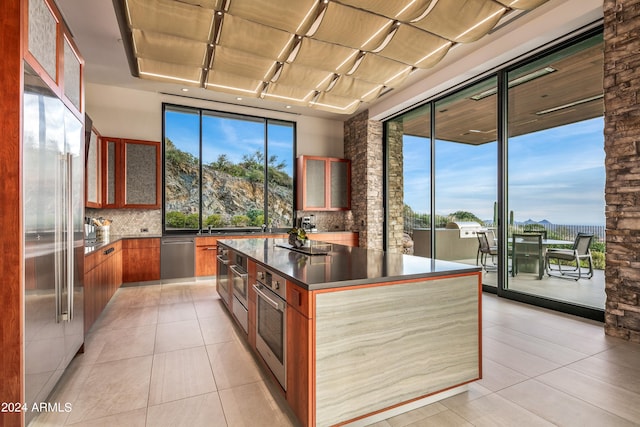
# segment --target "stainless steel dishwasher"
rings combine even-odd
[[[161,237],[161,249],[160,253],[161,261],[161,279],[173,279],[194,277],[195,273],[195,237],[185,236],[176,236],[172,237]]]

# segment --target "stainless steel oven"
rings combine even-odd
[[[256,348],[267,364],[283,388],[286,390],[286,283],[284,278],[275,274],[261,266],[257,266],[256,272],[257,282],[253,287],[257,294],[256,309]]]
[[[229,252],[226,248],[219,246],[218,249],[217,261],[216,282],[217,290],[222,300],[227,307],[230,307],[231,289],[229,283]]]
[[[231,272],[232,292],[233,296],[232,305],[232,312],[246,333],[248,331],[248,305],[247,301],[248,291],[248,284],[247,261],[246,257],[238,254],[235,254],[235,263],[230,268]]]

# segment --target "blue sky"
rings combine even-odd
[[[531,219],[538,221],[545,219],[557,224],[604,225],[604,187],[605,183],[603,117],[511,138],[509,146],[509,209],[513,210],[516,222]],[[470,211],[482,219],[491,219],[493,215],[493,203],[496,199],[497,165],[497,146],[495,142],[476,146],[437,141],[436,148],[436,213],[445,215],[460,210]],[[405,137],[404,167],[405,191],[405,202],[416,212],[428,212],[429,186],[429,157],[428,140],[414,137]]]
[[[262,121],[235,120],[205,115],[203,119],[203,159],[206,164],[216,160],[220,154],[226,154],[229,160],[234,163],[241,162],[244,155],[251,155],[257,151],[264,151],[264,125]],[[180,149],[199,157],[199,118],[197,114],[188,114],[180,112],[167,111],[165,119],[167,136]],[[285,171],[293,177],[293,127],[275,124],[270,124],[268,128],[269,146],[269,156],[276,155],[278,160],[286,163]]]

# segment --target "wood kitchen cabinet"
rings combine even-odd
[[[102,208],[160,208],[161,194],[161,148],[159,142],[135,140],[107,137],[100,137],[101,151],[101,161],[100,165]]]
[[[218,237],[196,237],[195,257],[196,269],[195,273],[196,277],[215,276],[217,268],[217,243]]]
[[[101,248],[85,257],[84,296],[84,330],[86,334],[99,316],[113,295],[122,283],[122,243],[119,241]]]
[[[297,210],[326,211],[350,210],[350,194],[351,168],[350,160],[337,158],[310,156],[300,156],[297,160]]]
[[[160,280],[160,238],[140,238],[138,239],[124,239],[122,242],[122,259],[123,267],[122,280],[124,283]]]

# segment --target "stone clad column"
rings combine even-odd
[[[392,120],[387,123],[387,137],[388,145],[387,149],[388,163],[388,172],[387,191],[389,199],[387,203],[388,217],[388,250],[391,252],[404,253],[413,253],[412,247],[410,252],[405,249],[404,244],[404,190],[403,167],[403,142],[404,128],[402,120]]]
[[[604,78],[606,177],[606,287],[607,299],[605,311],[605,334],[640,343],[640,104],[639,94],[640,76],[640,0],[604,0]]]
[[[345,157],[351,160],[351,173],[352,177],[351,188],[351,204],[353,217],[354,231],[359,231],[359,246],[374,249],[383,249],[383,228],[384,224],[383,193],[384,175],[383,177],[382,122],[369,120],[367,110],[345,122],[344,129],[344,141]]]

